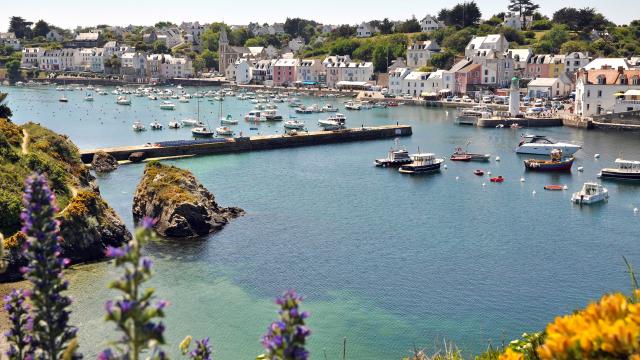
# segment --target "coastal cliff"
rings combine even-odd
[[[22,193],[26,177],[35,172],[45,173],[55,194],[60,211],[58,215],[61,225],[63,255],[76,263],[101,259],[107,246],[118,246],[131,239],[131,235],[120,218],[101,197],[95,179],[81,162],[78,148],[65,136],[57,134],[37,124],[29,123],[19,126],[6,119],[0,119],[0,232],[6,236],[4,243],[9,263],[9,270],[0,277],[0,281],[19,278],[18,268],[22,265],[20,250],[25,239],[20,232],[20,217]]]
[[[133,215],[135,220],[140,221],[144,216],[156,219],[155,229],[161,236],[176,238],[185,238],[203,236],[221,230],[230,220],[245,213],[242,209],[234,207],[224,208],[219,206],[216,202],[213,194],[200,183],[191,172],[172,166],[163,165],[155,160],[147,164],[142,178],[136,189],[133,204]]]

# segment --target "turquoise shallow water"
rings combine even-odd
[[[412,150],[420,149],[448,157],[456,145],[472,139],[472,150],[499,155],[503,161],[486,164],[450,163],[441,173],[422,177],[403,176],[394,171],[372,167],[372,159],[384,156],[391,143],[387,140],[175,160],[169,163],[189,169],[214,193],[219,204],[244,207],[248,214],[207,239],[178,242],[160,241],[145,248],[157,266],[153,283],[160,296],[171,301],[167,322],[169,340],[175,345],[187,334],[212,337],[217,359],[251,359],[261,351],[259,338],[275,315],[274,297],[291,286],[307,296],[304,306],[312,312],[310,348],[315,358],[339,358],[343,337],[347,338],[348,359],[399,359],[415,346],[433,349],[434,342],[453,341],[468,354],[483,350],[489,341],[495,344],[541,328],[559,314],[570,312],[609,291],[629,290],[621,255],[640,265],[640,248],[637,243],[640,217],[631,210],[640,206],[640,185],[606,182],[612,199],[606,205],[581,208],[569,204],[569,197],[583,182],[596,179],[596,173],[622,154],[625,158],[640,159],[639,135],[559,128],[530,130],[560,139],[578,141],[584,145],[574,166],[584,166],[585,172],[560,175],[527,173],[514,149],[522,130],[479,129],[452,125],[453,111],[402,106],[396,109],[348,112],[349,125],[403,123],[412,124],[415,135],[400,140]],[[17,123],[33,119],[68,135],[82,148],[147,142],[169,138],[184,138],[186,133],[163,131],[132,134],[128,110],[147,123],[164,114],[143,97],[127,110],[115,105],[113,96],[97,98],[93,105],[81,101],[81,92],[66,94],[72,101],[65,105],[57,102],[58,93],[52,90],[0,88],[11,93],[9,98]],[[112,294],[105,287],[115,271],[108,262],[74,268],[70,273],[74,303],[74,322],[80,325],[84,353],[91,356],[102,348],[111,328],[103,323],[103,300]],[[102,194],[127,222],[131,225],[131,199],[144,166],[132,165],[98,178]],[[478,167],[506,177],[505,184],[493,184],[472,174]],[[224,102],[228,113],[247,113],[252,104],[231,100]],[[553,183],[568,184],[569,192],[545,192],[542,186]],[[299,118],[315,124],[317,114]],[[260,132],[276,132],[279,128],[262,126]],[[196,109],[193,102],[185,106],[185,115]],[[322,101],[304,98],[307,103]]]

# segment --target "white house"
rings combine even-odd
[[[141,53],[137,52],[136,53],[130,52],[132,53],[126,53],[121,56],[121,65],[120,72],[124,77],[126,81],[138,82],[146,80],[146,72],[147,60],[145,55]]]
[[[454,74],[449,71],[445,70],[438,70],[431,73],[428,78],[425,84],[425,89],[423,89],[423,92],[433,93],[440,94],[447,90],[450,90],[447,92],[453,93],[455,88],[455,78]]]
[[[21,67],[28,68],[38,68],[42,57],[44,53],[44,50],[40,48],[23,48],[22,50]]]
[[[17,51],[22,49],[20,39],[16,38],[15,33],[11,32],[8,32],[4,33],[0,33],[0,45],[3,45],[11,47],[12,49]]]
[[[537,78],[528,83],[528,96],[532,98],[540,98],[549,99],[557,97],[565,97],[569,96],[572,90],[573,86],[571,79],[566,74],[562,74],[560,77],[554,78]]]
[[[227,69],[228,72],[232,72],[234,77],[232,79],[239,85],[245,85],[250,83],[252,79],[252,64],[246,59],[238,59],[234,64]]]
[[[183,43],[183,39],[180,30],[177,28],[173,27],[171,28],[167,28],[157,31],[157,40],[164,42],[167,48],[171,49],[174,47]]]
[[[63,42],[64,38],[56,29],[51,29],[46,35],[46,39],[49,41]]]
[[[288,46],[293,52],[297,52],[302,49],[305,45],[305,41],[302,37],[298,37],[294,39],[293,39],[288,42]]]
[[[61,70],[60,60],[61,56],[61,50],[44,50],[40,59],[39,64],[39,69],[49,71],[57,71]]]
[[[588,53],[578,52],[573,52],[565,55],[565,72],[570,74],[574,74],[580,69],[584,67],[589,64],[591,60]]]
[[[67,48],[63,48],[60,53],[60,70],[65,71],[70,71],[77,70],[79,66],[80,60],[78,55],[81,49]]]
[[[529,61],[533,55],[533,52],[531,48],[525,48],[521,49],[507,49],[507,55],[511,57],[514,61],[515,71],[519,71],[521,73],[519,74],[522,78],[522,74],[526,69]]]
[[[398,95],[402,94],[402,87],[403,81],[408,74],[411,73],[411,69],[404,67],[397,67],[389,72],[389,77],[388,92],[391,94]]]
[[[509,48],[509,43],[503,34],[493,34],[485,36],[474,36],[470,41],[466,47],[465,52],[465,56],[469,58],[474,56],[479,53],[479,50],[492,50],[499,53],[504,53]]]
[[[426,88],[426,86],[430,73],[426,72],[412,71],[402,80],[402,84],[401,88],[402,90],[402,94],[408,94],[414,97],[419,97]]]
[[[640,68],[626,69],[622,66],[614,68],[604,64],[600,69],[582,69],[578,71],[577,75],[575,104],[574,113],[583,117],[588,117],[615,111],[617,99],[620,93],[624,94],[629,90],[640,90]],[[600,63],[606,63],[605,58]]]
[[[164,64],[161,64],[161,79],[168,80],[166,79],[181,78],[188,78],[193,76],[193,72],[192,61],[188,58],[177,58],[169,56],[169,58],[165,60]]]
[[[277,60],[273,59],[269,60],[262,60],[258,61],[253,65],[252,76],[252,81],[257,84],[260,84],[268,86],[273,86],[273,68]]]
[[[317,59],[304,59],[299,62],[297,69],[298,73],[298,81],[302,82],[311,83],[321,83],[324,79],[325,69],[323,66],[321,61]]]
[[[446,26],[443,22],[438,21],[436,17],[430,15],[426,15],[420,22],[421,31],[424,32],[431,32],[445,27]]]
[[[407,65],[412,68],[418,68],[424,66],[426,66],[434,53],[438,53],[441,49],[435,41],[428,40],[426,41],[416,41],[412,44],[408,46],[407,51]]]
[[[522,30],[522,22],[521,18],[518,14],[511,12],[507,12],[505,15],[504,20],[502,24],[502,26],[512,28],[518,30]]]
[[[356,32],[356,36],[360,38],[370,37],[374,35],[376,31],[375,27],[371,26],[370,23],[366,22],[362,22],[357,28]]]

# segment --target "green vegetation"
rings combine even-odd
[[[196,202],[195,198],[182,186],[184,179],[194,177],[189,171],[178,168],[174,166],[164,165],[157,161],[151,161],[146,165],[144,175],[142,181],[147,183],[140,186],[152,193],[156,193],[159,198],[170,203],[191,202]]]

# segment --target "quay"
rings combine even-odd
[[[478,118],[476,125],[478,127],[483,127],[488,128],[495,127],[500,125],[507,127],[517,124],[527,128],[532,127],[546,127],[563,126],[563,119],[559,117],[543,118],[545,117],[524,117],[520,118]]]
[[[412,127],[408,125],[387,125],[388,126],[352,128],[336,131],[323,131],[299,132],[294,135],[281,134],[221,139],[170,141],[144,145],[116,147],[87,150],[81,150],[80,153],[83,163],[87,164],[91,163],[96,152],[103,151],[112,155],[116,160],[121,161],[129,160],[130,156],[135,153],[142,153],[143,159],[183,156],[205,155],[267,150],[285,148],[308,146],[381,139],[408,136],[412,135]]]

